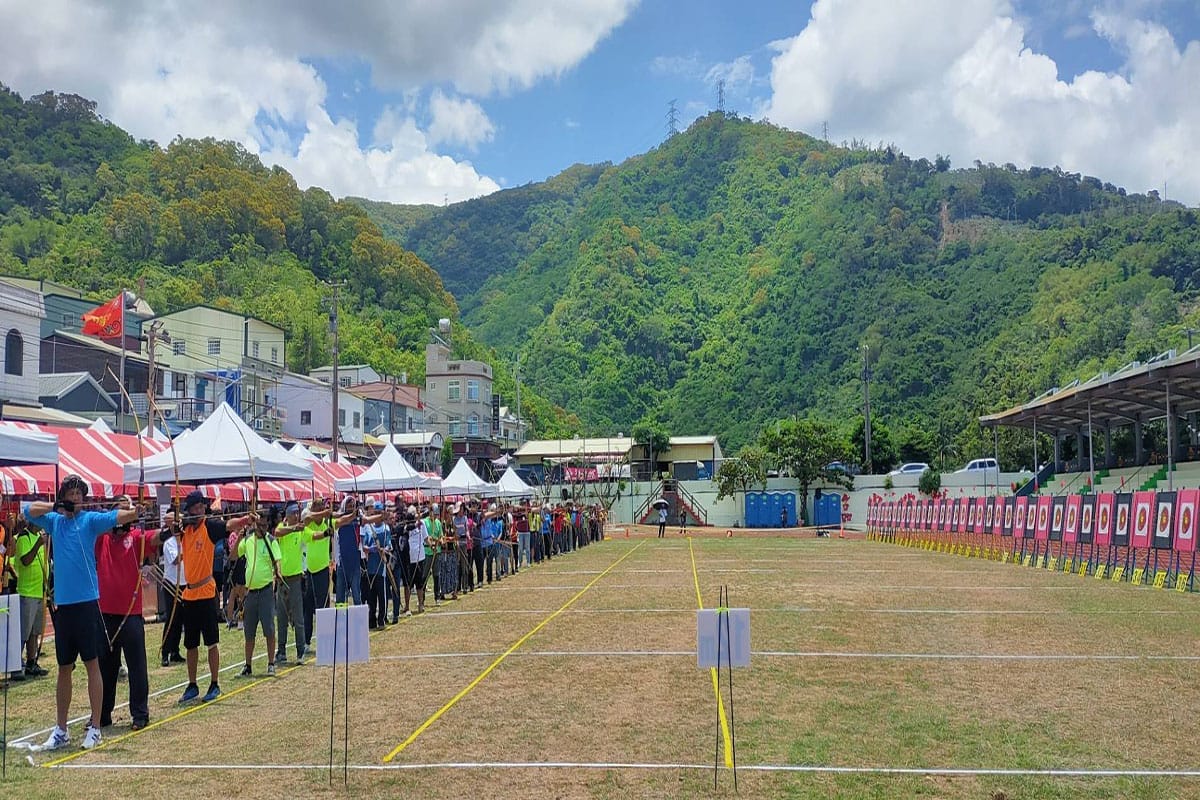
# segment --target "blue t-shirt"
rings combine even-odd
[[[499,518],[492,518],[484,521],[482,528],[482,543],[486,547],[494,543],[502,533],[503,529],[503,521]]]
[[[71,517],[55,512],[49,512],[37,518],[29,518],[29,504],[22,505],[23,514],[30,524],[47,532],[53,545],[54,600],[59,605],[98,601],[99,592],[95,552],[96,538],[117,526],[118,511],[114,509],[108,512],[82,511]]]
[[[381,550],[390,547],[390,528],[385,524],[363,526],[363,546],[368,549],[367,556],[367,573],[372,576],[381,576],[385,574],[385,565],[384,560],[380,552],[371,551],[369,548],[377,547]]]
[[[357,522],[339,527],[337,531],[337,542],[340,568],[356,570],[360,562],[360,555],[358,539],[356,532],[358,526]]]

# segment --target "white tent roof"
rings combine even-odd
[[[421,488],[436,488],[438,483],[437,479],[426,477],[415,470],[404,458],[394,446],[389,443],[384,446],[376,460],[367,470],[351,479],[340,479],[335,481],[335,490],[339,492],[374,492]]]
[[[140,431],[138,435],[142,437],[164,442],[172,440],[168,435],[158,428],[148,425]]]
[[[170,448],[145,459],[145,481],[151,483],[171,483],[176,479],[176,461],[179,481],[188,483],[250,480],[254,478],[272,480],[312,480],[312,464],[302,463],[287,453],[274,448],[255,432],[224,402],[213,413],[184,440],[177,439]],[[135,461],[123,466],[125,480],[134,481],[138,479],[140,465]]]
[[[290,451],[291,455],[301,461],[315,461],[319,459],[301,443],[296,443]]]
[[[57,464],[59,459],[59,441],[57,435],[22,428],[6,424],[0,424],[0,463],[13,465],[28,464]]]
[[[270,443],[272,447],[279,450],[284,452],[288,452],[286,447],[278,440],[275,440]]]
[[[112,428],[107,424],[103,418],[97,418],[89,427],[90,430],[96,431],[102,433],[113,433]]]
[[[442,480],[441,491],[445,494],[455,495],[476,494],[493,494],[496,490],[496,485],[483,481],[471,468],[464,459],[460,458],[449,475]]]
[[[496,485],[497,489],[495,496],[505,498],[529,497],[536,494],[535,490],[521,479],[510,465],[502,475]]]

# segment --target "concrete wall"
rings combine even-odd
[[[917,494],[918,475],[893,477],[893,488],[890,493],[884,491],[885,475],[855,476],[853,491],[834,486],[810,487],[807,506],[810,519],[813,513],[815,489],[820,488],[827,493],[850,494],[848,528],[864,529],[868,501],[875,494],[899,498],[909,493]],[[742,494],[717,500],[717,484],[710,480],[678,482],[707,510],[709,525],[720,528],[740,527],[744,518],[744,500]],[[994,477],[959,473],[947,473],[942,475],[942,487],[950,492],[951,496],[983,496],[1001,494],[1010,495],[1012,482],[1023,483],[1031,477],[1029,473],[1000,473],[998,484]],[[610,520],[621,525],[636,522],[633,518],[635,512],[657,486],[657,482],[630,482],[611,511]],[[767,481],[766,492],[799,492],[796,480],[789,478],[774,478]],[[550,497],[560,498],[562,486],[553,486]],[[797,513],[801,503],[797,497]]]

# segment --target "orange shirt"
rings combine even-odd
[[[216,595],[216,584],[213,578],[213,565],[215,544],[210,534],[210,525],[219,538],[225,538],[227,534],[224,521],[204,519],[195,526],[185,527],[181,535],[181,566],[185,587],[181,595],[184,600],[213,599]]]

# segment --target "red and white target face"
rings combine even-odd
[[[1076,523],[1076,512],[1074,508],[1069,508],[1067,514],[1067,529],[1073,529]]]
[[[1122,533],[1128,528],[1128,512],[1127,508],[1123,507],[1119,509],[1117,517],[1117,531]]]
[[[1090,530],[1092,523],[1093,512],[1091,506],[1086,506],[1083,510],[1083,530]]]
[[[1106,533],[1109,528],[1109,509],[1106,505],[1101,507],[1098,513],[1099,514],[1098,519],[1099,527],[1101,531]]]
[[[1156,532],[1156,536],[1163,537],[1169,534],[1168,528],[1170,519],[1169,510],[1163,506],[1160,510]]]

